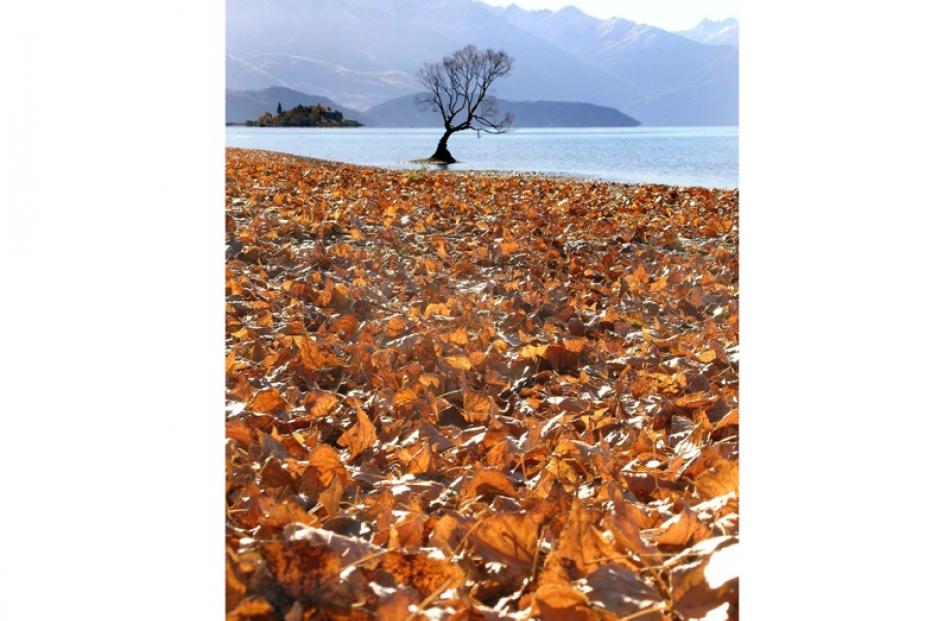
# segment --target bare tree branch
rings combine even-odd
[[[417,99],[417,103],[424,108],[440,113],[445,131],[433,158],[450,163],[455,161],[446,148],[448,137],[453,133],[470,129],[492,133],[501,133],[510,128],[513,118],[509,112],[500,118],[497,100],[491,91],[494,81],[505,76],[512,70],[513,60],[506,52],[489,49],[479,50],[471,44],[443,58],[440,63],[426,63],[419,69],[418,78],[427,91]]]

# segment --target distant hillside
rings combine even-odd
[[[372,121],[359,111],[339,105],[328,97],[309,94],[287,88],[277,86],[273,86],[262,90],[226,90],[226,122],[242,124],[249,120],[257,120],[264,112],[275,113],[279,102],[286,111],[298,105],[309,106],[321,105],[341,112],[343,116],[364,125],[372,125]]]
[[[498,104],[502,114],[509,112],[514,116],[513,127],[632,127],[640,125],[639,121],[613,108],[580,102],[544,101],[512,101],[499,99]],[[378,125],[386,127],[438,127],[443,124],[439,113],[421,109],[416,103],[416,95],[408,95],[392,99],[367,110],[366,114],[374,120]]]

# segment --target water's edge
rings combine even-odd
[[[445,170],[450,173],[479,171],[488,173],[541,175],[547,177],[632,184],[653,183],[681,187],[738,188],[738,131],[736,127],[713,128],[526,128],[497,136],[478,138],[473,132],[453,136],[450,148],[459,161]],[[226,146],[256,149],[394,170],[437,170],[436,165],[412,162],[430,153],[440,134],[439,129],[325,128],[251,128],[230,125],[226,130]]]

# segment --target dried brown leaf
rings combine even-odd
[[[356,414],[356,422],[339,439],[338,444],[349,449],[351,459],[354,459],[364,451],[372,447],[375,443],[377,438],[376,429],[372,422],[362,409],[357,409]]]

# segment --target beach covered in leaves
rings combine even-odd
[[[440,619],[653,620],[738,618],[738,193],[734,190],[616,184],[535,177],[385,170],[256,151],[226,150],[226,603],[228,619],[280,620],[333,619]]]

